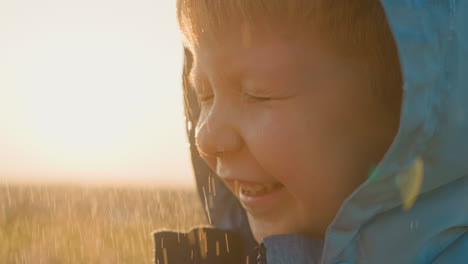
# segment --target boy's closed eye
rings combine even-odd
[[[255,93],[250,93],[246,91],[242,91],[242,100],[245,100],[245,102],[250,103],[255,103],[266,102],[276,100],[283,100],[289,98],[290,98],[290,96],[274,97],[270,95],[264,94],[266,95],[263,95]],[[212,103],[215,97],[214,93],[212,91],[208,91],[204,93],[202,92],[197,94],[198,101],[203,105],[201,106]]]
[[[279,90],[288,90],[284,88],[282,89],[264,88],[256,87],[252,87],[252,85],[241,85],[238,89],[241,96],[241,100],[248,103],[254,103],[267,102],[275,100],[283,100],[291,98],[292,96],[286,92],[276,91]],[[195,75],[191,75],[189,78],[189,81],[197,96],[198,101],[200,102],[202,106],[213,103],[215,96],[214,91],[207,85],[206,85],[205,81]]]

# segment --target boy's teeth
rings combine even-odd
[[[263,184],[241,183],[240,184],[240,188],[244,193],[252,195],[256,195],[265,193],[269,192],[278,187],[282,185],[278,183]]]

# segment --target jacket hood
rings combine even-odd
[[[343,252],[345,248],[358,234],[361,228],[379,216],[391,211],[397,211],[412,218],[410,211],[418,207],[424,207],[424,203],[437,203],[438,208],[445,208],[451,219],[440,219],[425,226],[430,229],[437,228],[441,230],[455,226],[468,226],[468,69],[468,1],[458,0],[437,1],[417,0],[380,0],[384,8],[398,48],[404,83],[399,130],[391,146],[369,179],[359,186],[343,203],[334,220],[329,226],[326,237],[323,260],[327,263]],[[184,81],[186,98],[187,130],[190,140],[193,165],[200,196],[210,221],[215,226],[240,232],[253,246],[254,242],[246,219],[245,212],[237,200],[200,158],[195,146],[193,127],[198,117],[198,109],[195,96]],[[191,66],[191,55],[186,51],[186,63],[184,71],[184,79]],[[432,218],[420,214],[418,219]]]
[[[414,199],[419,207],[428,206],[420,203],[434,203],[438,200],[439,208],[444,208],[454,214],[448,219],[439,219],[434,223],[426,225],[427,230],[437,228],[442,230],[457,226],[468,226],[468,135],[468,89],[467,60],[462,58],[468,58],[468,31],[467,27],[468,1],[429,1],[381,0],[397,44],[403,76],[403,97],[399,130],[391,146],[371,177],[346,199],[327,232],[324,260],[332,259],[356,236],[360,228],[378,215],[393,209],[398,210],[404,215],[404,208],[410,209]],[[417,219],[434,218],[435,214],[420,214]]]

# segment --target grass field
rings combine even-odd
[[[124,264],[151,263],[153,251],[152,231],[162,228],[187,230],[196,225],[207,223],[197,195],[194,190],[161,190],[154,188],[81,187],[51,186],[20,186],[2,185],[0,189],[0,264],[7,264],[60,264],[90,263],[103,264]]]

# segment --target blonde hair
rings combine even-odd
[[[200,44],[201,39],[217,40],[226,30],[231,34],[239,34],[244,39],[248,39],[249,34],[245,33],[261,24],[273,29],[278,26],[299,32],[301,34],[320,34],[320,38],[342,55],[361,60],[364,68],[369,74],[375,85],[388,84],[392,86],[401,85],[401,76],[396,46],[383,9],[379,0],[177,0],[177,15],[179,26],[184,37],[185,45],[191,50]],[[382,89],[378,89],[382,96],[400,96]]]

